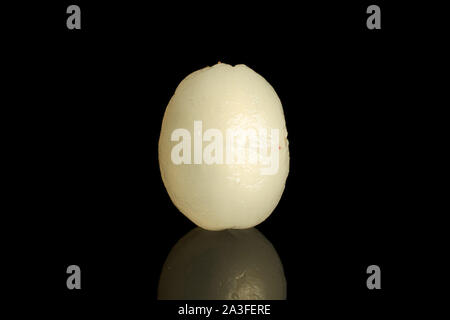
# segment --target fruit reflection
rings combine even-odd
[[[176,243],[165,262],[160,278],[158,290],[158,299],[163,300],[217,300],[273,300],[286,299],[286,282],[282,265],[278,255],[271,243],[255,228],[241,230],[207,231],[196,227]]]

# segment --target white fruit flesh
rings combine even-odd
[[[181,212],[197,225],[207,230],[239,229],[252,227],[264,221],[276,207],[282,195],[289,169],[289,155],[287,133],[282,105],[275,91],[265,79],[245,65],[232,66],[225,64],[219,64],[196,71],[186,77],[179,85],[169,103],[164,115],[159,143],[159,159],[162,178],[171,200]],[[171,141],[171,135],[174,130],[182,128],[194,133],[194,121],[202,121],[203,132],[211,128],[220,130],[224,136],[227,129],[267,129],[270,134],[272,128],[279,130],[279,141],[278,145],[279,159],[277,173],[270,175],[262,175],[260,169],[267,166],[260,163],[228,164],[175,164],[171,158],[171,150],[177,142]],[[204,147],[208,144],[203,142]]]

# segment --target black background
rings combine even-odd
[[[273,214],[257,228],[273,243],[284,265],[288,288],[287,312],[299,315],[310,310],[319,316],[342,314],[363,318],[385,314],[409,289],[408,284],[411,243],[409,224],[413,223],[412,208],[418,205],[413,189],[411,153],[417,137],[417,128],[412,120],[418,111],[405,102],[414,90],[412,76],[417,44],[410,38],[420,36],[420,30],[406,23],[407,7],[375,1],[382,9],[382,30],[366,30],[368,2],[348,3],[343,1],[282,3],[169,3],[164,5],[117,2],[60,1],[54,4],[40,4],[23,11],[23,18],[31,26],[25,39],[15,38],[16,45],[25,45],[17,57],[20,67],[12,81],[27,89],[15,94],[22,125],[15,134],[25,137],[18,163],[21,169],[17,183],[29,196],[16,202],[16,209],[26,223],[22,230],[27,236],[27,252],[23,266],[38,265],[39,272],[31,289],[26,280],[22,290],[45,300],[58,316],[118,313],[151,316],[161,311],[156,302],[156,291],[161,267],[172,246],[195,226],[171,204],[160,177],[157,153],[157,144],[164,110],[178,83],[191,72],[219,61],[230,64],[246,64],[271,83],[283,103],[290,143],[290,172],[282,199]],[[80,265],[82,272],[82,291],[66,289],[66,267],[72,264]],[[67,30],[65,10],[71,4],[81,5],[82,30]],[[372,264],[380,265],[382,272],[382,290],[368,290],[366,268]]]

